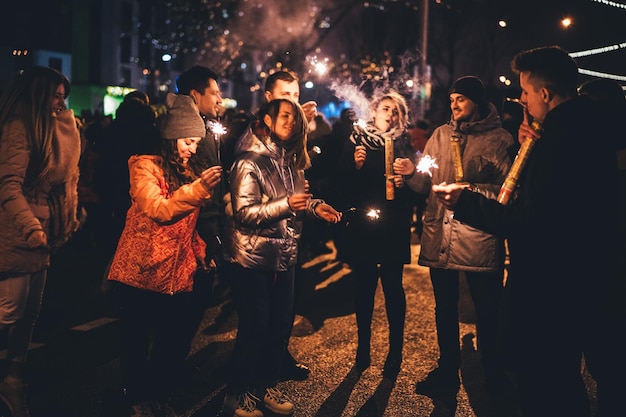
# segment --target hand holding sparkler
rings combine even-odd
[[[314,101],[307,101],[301,105],[301,107],[304,113],[306,118],[309,123],[314,119],[317,114],[317,103]]]
[[[426,154],[423,154],[415,166],[412,161],[407,158],[396,158],[393,165],[394,171],[397,174],[409,176],[415,172],[428,174],[432,178],[432,169],[437,169],[438,165],[435,158],[433,158]]]
[[[317,216],[321,218],[330,223],[339,223],[342,218],[342,212],[339,212],[327,203],[322,202],[315,206],[315,212]]]
[[[222,174],[222,168],[219,164],[208,168],[202,172],[200,177],[200,181],[206,190],[212,193],[215,186],[220,182]]]
[[[449,209],[453,209],[457,202],[462,191],[467,188],[471,188],[471,184],[466,182],[464,183],[456,183],[448,184],[445,182],[441,182],[443,183],[433,185],[432,190],[434,194],[441,203],[444,206]]]

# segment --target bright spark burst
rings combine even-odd
[[[380,217],[380,210],[378,209],[370,209],[366,214],[366,215],[371,221],[378,220]]]
[[[317,75],[321,76],[325,75],[328,71],[328,65],[329,59],[327,58],[320,59],[316,56],[311,56],[313,57],[308,58],[311,66],[309,73],[313,72],[317,73]]]
[[[362,129],[365,129],[367,125],[365,120],[361,119],[359,119],[352,124],[355,126],[357,126]]]
[[[209,124],[211,131],[216,137],[218,140],[220,136],[227,133],[227,131],[224,126],[220,123],[216,121],[210,121]]]
[[[426,173],[432,177],[432,173],[431,169],[439,168],[436,162],[436,159],[431,157],[425,154],[420,159],[416,167],[418,173]]]

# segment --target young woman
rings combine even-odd
[[[65,243],[78,226],[76,216],[78,200],[77,187],[79,174],[80,138],[73,112],[66,109],[65,100],[70,92],[70,84],[67,78],[55,69],[44,67],[34,67],[19,74],[6,89],[0,100],[0,234],[0,335],[2,339],[8,338],[8,374],[0,384],[0,396],[7,404],[13,416],[26,417],[30,415],[25,398],[25,387],[22,381],[23,371],[34,325],[39,315],[50,259],[51,251]]]
[[[180,324],[190,319],[189,299],[193,285],[193,276],[199,268],[207,268],[205,261],[205,244],[199,237],[195,228],[200,206],[210,199],[214,187],[220,180],[222,167],[214,166],[200,173],[193,170],[189,162],[195,153],[199,142],[205,135],[205,125],[191,96],[169,94],[167,98],[168,111],[160,121],[161,143],[161,155],[136,155],[129,158],[131,207],[110,268],[109,279],[118,283],[122,332],[121,368],[125,394],[135,408],[161,406],[172,384],[176,384],[176,373],[188,353],[181,334],[186,327]]]
[[[238,141],[236,151],[237,158],[231,169],[230,179],[231,213],[224,235],[225,257],[232,267],[231,284],[239,320],[237,339],[232,358],[223,410],[241,416],[261,417],[263,407],[276,414],[291,414],[295,407],[286,396],[276,388],[292,326],[294,297],[294,275],[302,223],[301,217],[307,213],[334,223],[340,221],[342,215],[327,204],[305,191],[304,169],[311,165],[306,151],[307,124],[303,111],[298,104],[286,99],[276,99],[264,104],[258,114],[258,118]]]
[[[370,341],[375,292],[380,278],[384,294],[389,327],[389,349],[383,372],[389,376],[396,376],[401,366],[406,304],[402,280],[404,264],[410,263],[410,240],[413,196],[411,191],[404,187],[401,174],[386,178],[386,145],[392,148],[394,158],[413,158],[413,153],[406,130],[408,123],[408,110],[405,99],[398,93],[391,91],[373,99],[371,117],[364,128],[355,126],[341,157],[338,168],[338,178],[342,180],[341,193],[345,199],[343,205],[353,211],[345,218],[348,226],[344,232],[342,258],[350,265],[357,279],[357,285],[355,305],[358,333],[358,346],[355,365],[361,372],[370,366]],[[394,186],[392,199],[388,197],[389,186]]]

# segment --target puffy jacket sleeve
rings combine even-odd
[[[25,178],[30,159],[30,151],[25,129],[21,121],[15,121],[5,125],[0,142],[0,207],[6,212],[13,223],[26,239],[32,232],[43,229],[42,225],[33,212],[23,192]]]
[[[261,183],[265,182],[260,171],[255,163],[249,160],[241,159],[236,162],[231,171],[231,196],[233,209],[233,213],[238,222],[247,227],[255,228],[268,222],[274,222],[277,220],[295,216],[288,203],[288,196],[279,197],[268,201],[269,195],[264,195]]]
[[[130,194],[132,198],[149,218],[159,223],[166,224],[176,222],[210,199],[211,193],[207,191],[198,179],[191,183],[183,185],[167,198],[166,193],[166,185],[160,167],[152,160],[130,158],[129,162],[130,176]]]

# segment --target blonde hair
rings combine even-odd
[[[394,90],[389,91],[384,93],[375,98],[375,99],[372,103],[372,115],[375,114],[378,107],[380,103],[384,100],[392,100],[396,106],[398,110],[399,114],[399,124],[398,128],[403,131],[407,129],[409,121],[408,108],[407,102],[403,96]]]

